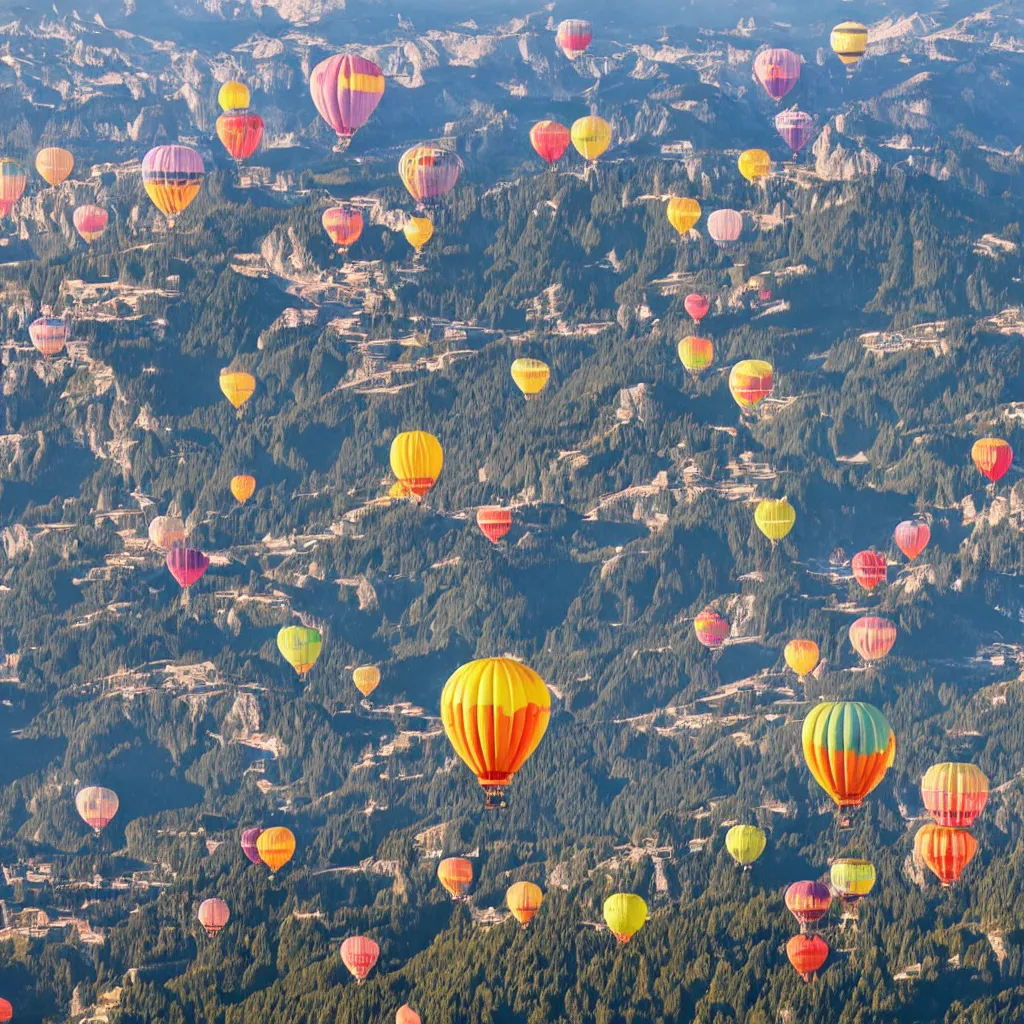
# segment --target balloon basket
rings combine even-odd
[[[504,787],[488,787],[485,796],[485,810],[498,810],[506,808],[506,804]]]

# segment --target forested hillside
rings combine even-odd
[[[266,1018],[322,1024],[388,1021],[406,1003],[427,1023],[1024,1022],[1024,588],[1024,489],[1017,466],[991,484],[972,462],[972,445],[989,436],[1024,452],[1021,117],[1013,101],[1024,78],[1016,3],[975,18],[969,4],[902,18],[867,2],[868,53],[849,77],[829,48],[829,30],[851,5],[834,3],[798,28],[701,11],[703,29],[650,16],[603,38],[599,4],[590,55],[568,60],[552,43],[560,17],[501,6],[506,24],[457,23],[416,9],[407,24],[373,6],[228,17],[217,3],[178,21],[161,8],[148,31],[130,10],[18,15],[2,32],[0,152],[31,170],[0,237],[2,392],[0,443],[0,992],[21,1022],[240,1024]],[[544,736],[494,811],[444,733],[441,689],[461,664],[504,656],[524,662],[548,684],[552,714]],[[823,701],[868,701],[892,725],[896,758],[861,808],[839,812],[805,763],[801,723]],[[971,829],[978,851],[948,889],[914,855],[915,834],[928,822],[920,778],[936,762],[970,762],[988,777],[989,802]],[[785,945],[798,931],[783,896],[793,881],[824,880],[838,857],[870,859],[878,878],[852,917],[837,900],[817,926],[831,953],[808,984],[790,965]],[[378,110],[341,153],[308,96],[310,66],[359,42],[388,79]],[[457,184],[429,213],[434,236],[416,255],[401,230],[416,206],[394,170],[403,151],[435,137],[465,165]],[[206,165],[201,190],[172,227],[144,191],[139,162],[153,146],[193,146]],[[591,167],[572,149],[551,169],[530,149],[530,125],[547,116],[568,125],[591,112],[609,121],[613,144]],[[263,148],[237,167],[214,135],[219,85],[243,79],[266,123]],[[391,444],[400,431],[428,431],[443,445],[444,467],[421,502],[395,488]],[[149,537],[157,516],[176,516],[210,568],[182,589]],[[802,53],[801,82],[778,108],[749,76],[762,44]],[[254,826],[294,832],[295,856],[275,873],[246,857],[239,839]],[[745,412],[730,394],[730,369],[750,358],[772,364],[772,394]],[[625,945],[610,935],[601,907],[613,892],[641,895],[650,917]],[[278,632],[300,624],[320,631],[323,652],[303,677],[281,656]],[[898,629],[888,657],[866,662],[850,643],[852,623],[881,615]],[[797,103],[815,115],[814,138],[796,159],[774,132],[774,114]],[[98,836],[76,813],[75,794],[91,785],[117,791],[118,811]],[[736,823],[760,826],[768,844],[748,872],[729,855],[724,835]],[[42,145],[73,150],[76,170],[52,189],[30,169]],[[505,891],[519,879],[540,885],[544,901],[525,930],[510,917]],[[363,231],[342,253],[320,220],[339,203],[361,211]],[[360,985],[338,955],[348,936],[373,938],[380,958]],[[786,497],[796,523],[776,544],[754,522],[760,501]],[[70,325],[66,348],[44,359],[28,332],[41,313]],[[447,856],[472,862],[469,900],[452,901],[436,876]],[[870,549],[887,556],[887,581],[869,592],[854,578],[854,555]],[[712,340],[714,363],[698,375],[681,365],[676,344],[690,334]],[[509,371],[520,357],[549,365],[548,385],[527,401]],[[894,543],[894,527],[910,519],[930,526],[930,544],[910,562]],[[821,663],[799,678],[782,654],[795,637],[815,640]],[[670,197],[697,198],[704,218],[681,235],[665,215]],[[722,248],[707,233],[709,213],[742,213],[741,238]],[[221,391],[222,370],[252,374],[256,391],[237,411]],[[107,230],[87,244],[71,218],[87,202],[108,211]],[[736,170],[741,149],[768,150],[773,173],[752,184]],[[481,506],[510,509],[511,530],[493,544],[476,524]],[[718,650],[701,643],[694,620],[711,608],[729,624]],[[227,926],[207,936],[195,914],[212,897],[231,908]],[[366,698],[352,683],[356,666],[379,667],[380,683]],[[256,478],[253,496],[239,504],[230,487],[240,473]],[[695,293],[710,301],[698,326],[683,305]]]

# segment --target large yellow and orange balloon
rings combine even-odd
[[[142,161],[142,178],[145,190],[154,204],[167,218],[169,226],[173,226],[177,217],[186,209],[200,192],[205,172],[203,162],[199,154],[189,147],[175,144],[156,147],[148,152]]]
[[[979,845],[969,831],[927,823],[915,835],[914,850],[915,861],[928,867],[939,879],[943,887],[948,888],[959,880],[964,869],[974,856]]]
[[[399,482],[415,497],[422,498],[434,485],[442,470],[444,459],[442,446],[436,437],[424,431],[401,432],[394,438],[390,450],[390,463],[392,471]]]
[[[755,522],[758,528],[773,544],[787,536],[795,523],[796,516],[795,511],[786,498],[779,499],[766,499],[761,501],[755,509]]]
[[[526,665],[509,657],[477,659],[462,666],[447,679],[441,698],[441,717],[445,732],[455,751],[475,774],[487,797],[486,807],[503,805],[505,788],[539,744],[546,730],[550,716],[550,692],[541,677]]]
[[[518,358],[512,363],[510,372],[514,382],[527,399],[534,397],[542,391],[549,381],[550,375],[550,367],[541,360],[530,358]]]
[[[989,789],[988,779],[982,771],[973,764],[947,762],[934,765],[928,769],[921,781],[921,791],[924,805],[937,825],[956,828],[969,828],[984,809],[988,799]]]
[[[770,363],[763,360],[749,359],[735,364],[730,371],[729,380],[729,388],[733,398],[744,412],[752,410],[772,391],[774,383],[773,369]]]
[[[866,797],[882,780],[889,765],[890,749],[893,733],[883,713],[871,704],[857,701],[821,702],[812,709],[803,723],[802,742],[804,756],[814,778],[840,808],[859,806]]]
[[[701,216],[701,206],[697,200],[686,197],[672,197],[668,202],[666,208],[666,214],[670,223],[680,236],[685,236],[697,223]]]
[[[570,135],[573,146],[587,161],[594,162],[607,151],[611,143],[612,135],[611,128],[607,121],[596,115],[588,115],[575,121],[570,130]]]
[[[299,675],[303,676],[314,666],[320,655],[322,648],[322,637],[320,632],[314,628],[303,626],[289,626],[281,628],[277,637],[277,645],[280,653]]]
[[[254,477],[250,475],[241,474],[233,477],[230,483],[230,489],[232,494],[240,504],[244,504],[254,494],[256,487],[256,481]]]
[[[710,339],[692,336],[687,336],[679,341],[677,348],[679,358],[685,369],[692,374],[698,374],[711,365],[714,359],[714,346]]]
[[[277,826],[262,831],[257,840],[256,847],[261,860],[275,873],[291,860],[296,848],[296,840],[294,835],[288,827]]]
[[[764,149],[752,149],[742,152],[738,159],[738,168],[742,176],[751,183],[768,177],[771,172],[771,160],[769,154]]]
[[[419,253],[425,247],[432,237],[434,232],[434,226],[431,218],[411,216],[406,219],[403,228],[403,234],[410,245]]]
[[[866,50],[868,39],[868,30],[866,26],[858,22],[852,21],[846,21],[834,27],[830,35],[830,46],[849,71],[860,61]]]
[[[70,176],[74,166],[74,158],[72,153],[64,148],[56,147],[47,147],[42,149],[37,153],[35,163],[37,171],[51,186],[58,186]]]
[[[233,371],[225,369],[220,372],[219,383],[221,391],[229,401],[236,409],[240,409],[251,397],[255,390],[257,380],[250,374],[243,371]]]
[[[818,664],[820,657],[819,647],[813,640],[798,638],[788,642],[784,650],[784,655],[787,665],[799,676],[803,677],[814,671]]]
[[[437,878],[455,901],[465,900],[473,880],[473,869],[471,861],[465,858],[457,857],[450,857],[440,861],[437,870]]]
[[[512,914],[524,929],[526,928],[539,909],[543,899],[543,893],[540,887],[533,882],[525,881],[518,881],[508,888],[506,895],[506,902]]]
[[[381,678],[381,673],[378,667],[374,665],[362,665],[354,669],[352,676],[354,686],[367,698],[379,685]]]
[[[646,903],[640,896],[629,893],[615,893],[607,898],[603,905],[603,916],[609,929],[621,943],[627,943],[640,929],[647,920],[648,910]]]
[[[760,857],[766,846],[767,838],[764,832],[758,827],[746,824],[740,824],[730,828],[726,834],[725,841],[726,850],[734,860],[746,870]]]

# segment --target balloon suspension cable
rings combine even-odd
[[[349,135],[344,135],[338,137],[333,147],[333,152],[338,153],[344,153],[350,146],[353,137]]]

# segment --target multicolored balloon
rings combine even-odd
[[[982,438],[974,443],[971,453],[972,459],[979,471],[993,483],[998,482],[1006,473],[1012,464],[1013,460],[1013,449],[1005,440],[994,438]]]
[[[852,21],[846,21],[834,27],[830,34],[830,45],[849,73],[864,55],[868,41],[868,30],[866,26],[858,22]]]
[[[758,53],[753,62],[753,77],[764,89],[770,98],[778,102],[788,94],[799,80],[801,68],[801,58],[791,50],[780,48],[769,48]]]
[[[340,251],[344,252],[359,239],[363,230],[364,223],[362,214],[360,210],[351,206],[339,206],[326,209],[321,216],[321,223],[328,236]]]
[[[422,206],[430,206],[438,203],[453,190],[463,169],[463,162],[456,153],[435,145],[419,145],[410,148],[401,157],[399,163],[399,176],[413,199]]]
[[[924,805],[937,825],[953,828],[970,828],[986,806],[989,793],[989,783],[984,773],[973,764],[945,762],[931,766],[922,778],[921,791]]]
[[[84,788],[77,793],[75,799],[76,810],[80,816],[94,831],[97,836],[106,827],[116,814],[119,808],[119,798],[114,791],[104,787],[89,786]]]
[[[852,646],[863,659],[870,662],[884,658],[892,648],[897,637],[897,626],[889,620],[873,616],[865,616],[854,621],[849,628],[849,636]]]
[[[790,885],[785,892],[785,901],[787,908],[800,924],[801,932],[806,932],[809,926],[817,922],[827,914],[831,905],[832,896],[828,886],[816,881],[800,881]]]
[[[317,64],[310,75],[310,93],[318,113],[341,139],[351,139],[355,132],[366,124],[380,102],[384,93],[385,81],[382,71],[375,63],[362,57],[348,54],[337,54]]]
[[[698,374],[712,365],[714,358],[714,346],[710,339],[692,336],[687,336],[680,340],[677,346],[677,354],[685,369],[692,374]]]
[[[66,346],[70,332],[67,322],[62,318],[57,318],[49,316],[40,316],[29,325],[29,337],[34,348],[46,358],[59,354]]]
[[[436,437],[424,431],[401,432],[394,438],[390,450],[390,463],[392,471],[399,482],[416,498],[422,499],[435,484],[443,468],[444,457],[442,446]]]
[[[85,241],[90,244],[102,236],[108,224],[109,217],[107,211],[102,207],[91,204],[87,204],[77,207],[73,214],[73,224],[76,230]]]
[[[148,152],[142,161],[142,179],[147,194],[158,209],[166,216],[169,226],[173,227],[177,217],[186,209],[200,192],[205,172],[203,162],[199,154],[189,147],[175,144],[156,147]]]
[[[702,645],[711,650],[717,650],[722,647],[731,630],[730,624],[714,609],[709,607],[705,609],[694,618],[694,628],[697,639]]]
[[[920,828],[915,837],[914,846],[914,858],[917,863],[928,867],[936,876],[945,889],[959,881],[963,871],[977,852],[978,843],[969,831],[928,823]]]
[[[148,535],[151,543],[156,547],[162,550],[168,550],[185,541],[185,531],[184,524],[180,518],[168,515],[156,517],[150,524],[148,528]]]
[[[264,121],[260,116],[254,113],[231,112],[220,115],[215,124],[217,136],[230,156],[237,161],[246,160],[256,152],[261,142],[264,130]]]
[[[870,892],[876,882],[876,870],[869,860],[855,858],[838,858],[832,862],[830,869],[830,884],[835,895],[840,898],[846,911],[851,913],[855,908],[857,903]]]
[[[262,860],[259,853],[257,845],[258,840],[263,831],[261,827],[252,827],[243,831],[241,835],[240,842],[241,848],[246,857],[254,864],[261,864]]]
[[[27,175],[23,167],[12,159],[5,157],[0,160],[0,216],[6,216],[23,194],[27,183]]]
[[[729,389],[732,396],[741,409],[746,413],[752,410],[773,391],[774,377],[772,365],[764,360],[748,359],[735,364],[730,371],[729,380]]]
[[[897,546],[909,561],[913,561],[928,545],[931,535],[929,526],[926,522],[917,520],[899,522],[894,532],[894,539]]]
[[[371,939],[361,936],[353,936],[345,939],[340,948],[340,957],[346,967],[359,983],[363,982],[378,960],[380,951],[377,943]]]
[[[556,37],[556,42],[568,59],[573,60],[582,55],[588,48],[592,40],[592,26],[590,22],[582,19],[568,19],[563,21],[557,26]]]
[[[473,882],[473,869],[471,861],[465,858],[457,857],[449,857],[440,861],[437,870],[437,876],[442,885],[455,901],[464,901]]]
[[[792,152],[794,160],[814,134],[815,124],[813,118],[807,113],[794,108],[778,113],[773,121],[777,132]]]
[[[540,887],[531,881],[518,881],[508,888],[506,895],[506,902],[513,916],[525,930],[528,925],[540,908],[543,898],[543,893]]]
[[[316,663],[322,651],[322,634],[317,630],[311,627],[291,625],[280,629],[277,636],[277,647],[282,656],[295,670],[300,677],[304,677]]]
[[[860,585],[869,592],[873,590],[881,583],[885,582],[887,577],[887,562],[884,556],[872,550],[865,550],[854,555],[851,565],[853,576]]]

